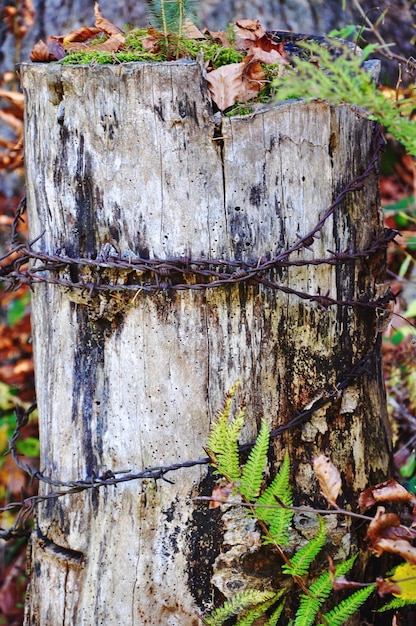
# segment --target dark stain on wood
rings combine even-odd
[[[221,594],[210,586],[214,563],[222,548],[223,540],[223,529],[219,509],[209,509],[208,504],[196,504],[190,523],[189,530],[188,581],[190,591],[198,606],[204,611],[211,607],[221,601]],[[210,495],[216,481],[211,468],[199,485],[198,491],[200,495]]]

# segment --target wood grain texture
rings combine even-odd
[[[329,391],[354,362],[376,347],[367,373],[302,427],[274,441],[270,462],[277,467],[285,448],[291,455],[297,504],[318,496],[311,468],[312,455],[326,452],[343,473],[345,499],[351,499],[371,480],[384,478],[389,467],[389,449],[375,312],[347,307],[320,308],[314,304],[269,288],[242,284],[204,291],[164,291],[116,300],[117,296],[80,294],[56,285],[37,284],[34,288],[32,309],[42,468],[52,478],[66,481],[123,469],[136,470],[201,457],[211,423],[229,387],[240,377],[239,399],[247,403],[247,422],[243,434],[245,442],[254,438],[262,417],[274,428],[287,422],[318,395]],[[273,106],[250,117],[214,120],[207,88],[198,63],[146,64],[95,67],[23,66],[26,113],[25,161],[31,238],[44,233],[35,246],[46,252],[98,258],[107,244],[120,253],[163,258],[183,256],[252,260],[270,257],[292,245],[315,224],[345,185],[369,164],[374,126],[346,107],[334,108],[324,102],[294,102]],[[257,578],[241,565],[250,540],[237,541],[243,550],[223,546],[223,528],[217,512],[209,512],[192,501],[193,496],[210,493],[212,478],[199,467],[168,474],[173,483],[148,481],[129,483],[50,501],[39,507],[32,543],[32,578],[25,625],[62,626],[78,624],[191,626],[198,623],[198,613],[212,606],[211,577],[225,595],[230,595],[230,566],[245,585]],[[311,248],[298,253],[298,258],[324,257],[328,251],[362,251],[383,230],[378,201],[377,171],[372,173],[364,188],[349,195],[328,221]],[[337,299],[375,298],[382,278],[384,258],[381,254],[339,266],[290,267],[274,274],[279,283],[311,294],[326,293]],[[332,553],[342,559],[358,538],[353,529],[343,544],[334,519]],[[112,280],[124,281],[126,275],[113,273]]]

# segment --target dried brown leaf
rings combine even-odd
[[[206,28],[205,28],[203,32],[205,36],[207,35],[214,41],[221,44],[222,46],[227,48],[231,47],[231,44],[229,40],[226,32],[220,31],[211,31]]]
[[[249,40],[254,41],[259,39],[264,36],[266,32],[263,28],[258,20],[243,19],[236,21],[235,27],[235,33],[237,38],[241,38],[243,40]]]
[[[30,57],[30,61],[35,62],[48,62],[57,61],[61,59],[65,56],[65,51],[58,41],[52,40],[52,38],[48,38],[47,44],[41,40],[36,43],[32,49]]]
[[[150,35],[142,38],[142,45],[144,50],[149,52],[152,53],[158,53],[160,50],[160,37],[154,36],[155,35]]]
[[[122,33],[123,31],[113,24],[108,20],[102,16],[98,2],[96,2],[94,6],[94,13],[96,20],[95,24],[97,28],[98,28],[103,32],[109,35],[114,35]]]
[[[321,489],[322,494],[331,505],[335,505],[336,500],[340,492],[342,484],[340,474],[338,470],[328,457],[324,455],[319,455],[318,457],[314,457],[313,462],[313,468]]]
[[[212,499],[209,504],[209,509],[214,509],[219,507],[228,500],[229,496],[230,496],[232,491],[233,483],[229,483],[223,486],[219,485],[214,486],[212,493]]]
[[[117,34],[110,37],[102,43],[98,44],[91,44],[80,42],[72,42],[67,45],[67,51],[70,52],[80,51],[89,52],[94,52],[98,51],[107,52],[116,52],[124,47],[125,43],[125,36],[121,34]]]
[[[191,39],[205,39],[204,35],[189,18],[186,18],[184,22],[183,30],[186,37],[186,38]]]
[[[392,538],[397,537],[397,533],[399,533],[400,525],[400,520],[396,513],[385,513],[385,509],[382,507],[378,507],[376,514],[369,524],[367,531],[367,540],[369,538],[371,550],[376,545],[381,538]]]
[[[244,68],[244,63],[235,63],[219,67],[207,75],[207,81],[209,90],[213,100],[221,111],[226,110],[239,100],[242,88],[243,80],[242,76]]]
[[[409,542],[403,539],[393,540],[389,539],[381,538],[377,543],[372,549],[376,556],[380,556],[383,552],[387,552],[396,554],[400,556],[412,565],[416,565],[416,547],[412,546]]]
[[[256,96],[264,82],[264,72],[260,64],[256,62],[252,62],[248,57],[243,62],[226,65],[219,68],[208,73],[207,78],[208,86],[213,100],[221,111],[226,110],[237,102],[246,102]]]
[[[288,64],[287,55],[283,55],[277,49],[273,48],[268,51],[263,48],[263,46],[255,45],[250,48],[250,54],[253,59],[261,63],[268,64],[280,64],[284,65]]]
[[[116,33],[108,38],[104,43],[89,46],[87,49],[91,51],[97,51],[116,52],[124,47],[125,43],[125,36],[120,33]]]
[[[367,489],[362,492],[359,497],[359,506],[363,509],[368,509],[375,505],[376,503],[385,501],[399,503],[416,503],[416,496],[408,491],[399,483],[393,479],[390,480]]]
[[[63,45],[65,48],[69,43],[76,42],[83,42],[94,38],[103,31],[97,27],[93,27],[83,26],[75,30],[73,30],[66,34],[62,36],[57,38]]]
[[[389,581],[379,577],[376,580],[377,589],[378,595],[382,597],[388,594],[396,594],[400,596],[401,590],[398,584]]]

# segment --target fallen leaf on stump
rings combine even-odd
[[[207,78],[208,87],[212,98],[220,111],[224,111],[238,102],[244,103],[255,97],[264,85],[265,74],[263,69],[258,61],[253,61],[250,57],[246,57],[243,62],[226,65],[220,67],[208,73]]]
[[[39,40],[34,46],[31,52],[30,57],[30,61],[35,62],[47,62],[58,61],[65,57],[65,51],[62,45],[54,39],[50,38],[51,40],[46,43],[42,40]]]
[[[399,483],[393,479],[372,487],[368,488],[361,493],[359,497],[359,505],[361,509],[368,509],[375,505],[376,503],[385,501],[399,503],[407,503],[416,504],[416,496],[407,490]]]
[[[103,32],[111,36],[111,35],[122,34],[123,31],[113,24],[108,20],[102,16],[98,2],[96,2],[94,6],[94,15],[96,19],[95,25]]]
[[[313,462],[313,468],[321,489],[321,492],[330,505],[335,505],[336,500],[340,492],[342,484],[340,474],[338,470],[328,457],[324,455],[319,455],[318,457],[314,457]]]

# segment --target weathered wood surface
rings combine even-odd
[[[343,471],[346,498],[350,499],[371,480],[383,479],[390,463],[375,311],[344,307],[319,308],[316,304],[269,288],[242,284],[203,291],[168,291],[130,296],[82,293],[51,284],[34,284],[32,314],[41,446],[41,468],[54,479],[67,481],[114,471],[163,465],[201,457],[211,422],[231,384],[241,378],[240,399],[247,401],[246,441],[255,437],[261,417],[274,428],[287,422],[316,397],[329,392],[357,360],[376,347],[367,372],[303,427],[287,433],[274,442],[272,460],[279,462],[284,448],[291,454],[297,503],[303,503],[318,490],[311,468],[312,455],[323,452]],[[100,257],[110,244],[120,255],[252,260],[276,255],[311,230],[345,185],[368,166],[374,126],[346,107],[334,108],[323,102],[278,104],[251,117],[216,120],[198,63],[167,64],[64,68],[57,65],[24,65],[23,76],[26,104],[25,158],[31,239],[43,234],[34,247],[48,253]],[[32,578],[25,625],[197,625],[199,612],[212,605],[211,577],[226,596],[230,594],[230,565],[236,568],[241,585],[257,583],[238,561],[249,545],[223,548],[220,515],[192,502],[194,495],[208,493],[213,483],[203,466],[174,471],[166,477],[175,482],[132,482],[49,501],[39,507],[32,543]],[[330,251],[363,251],[383,229],[378,202],[377,172],[372,172],[363,189],[353,192],[336,210],[310,248],[297,253],[297,258],[322,258]],[[288,268],[273,277],[282,284],[311,294],[322,293],[338,299],[376,298],[382,278],[383,253],[338,267],[324,265]],[[342,559],[357,538],[353,532],[331,551]],[[334,545],[340,536],[333,521]],[[54,488],[41,484],[41,494]]]

